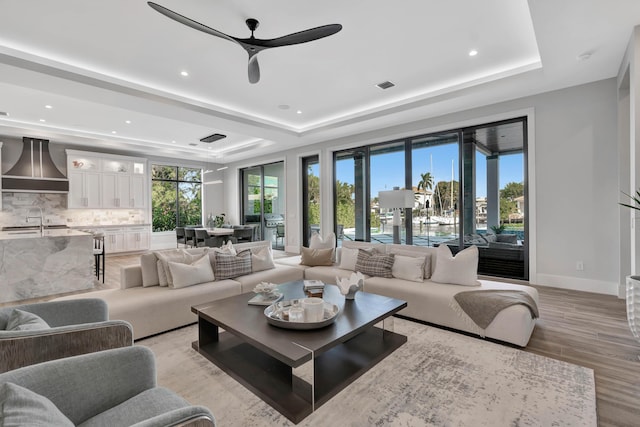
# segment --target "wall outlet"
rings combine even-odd
[[[583,261],[577,261],[576,264],[576,270],[579,271],[583,271],[584,269],[584,265]]]

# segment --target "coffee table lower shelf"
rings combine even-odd
[[[311,401],[311,385],[293,375],[292,367],[252,346],[238,337],[228,332],[220,332],[217,341],[210,341],[200,347],[198,340],[192,343],[192,347],[210,361],[296,424],[313,412]],[[319,407],[407,341],[406,336],[371,326],[363,332],[319,355],[314,360],[315,408]]]

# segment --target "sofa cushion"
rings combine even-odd
[[[2,425],[7,427],[20,426],[46,427],[51,426],[75,426],[49,399],[28,389],[12,383],[3,383],[0,387],[0,418]]]
[[[333,264],[332,258],[334,250],[333,248],[323,249],[314,249],[303,247],[301,247],[301,259],[300,263],[304,265],[311,266],[329,266]]]
[[[154,251],[153,254],[155,254],[158,260],[157,268],[160,286],[169,286],[173,282],[169,268],[168,262],[182,262],[180,263],[191,262],[186,260],[187,251],[179,249],[166,251]]]
[[[416,257],[400,255],[394,255],[394,260],[392,268],[392,273],[393,277],[417,282],[423,282],[426,257]]]
[[[251,273],[251,251],[247,249],[237,253],[237,255],[216,252],[215,255],[214,275],[218,281],[219,280],[232,278]]]
[[[496,241],[502,243],[506,243],[517,244],[517,234],[506,234],[502,233],[504,234],[498,234],[496,237]]]
[[[267,246],[261,246],[261,247],[250,248],[251,254],[251,264],[252,272],[257,272],[261,271],[275,268],[271,247]]]
[[[389,278],[393,277],[392,273],[392,269],[394,261],[394,254],[389,254],[371,253],[365,250],[359,250],[355,270],[367,275],[381,277]]]
[[[478,248],[475,246],[471,246],[461,251],[454,257],[451,252],[450,248],[446,244],[442,244],[438,247],[438,251],[435,268],[431,280],[435,282],[467,286],[478,286],[477,274],[478,262]]]
[[[47,322],[37,315],[29,312],[18,309],[13,309],[7,322],[6,331],[19,331],[34,330],[49,329],[50,327]]]
[[[142,276],[142,287],[153,286],[158,286],[160,282],[159,283],[159,278],[157,265],[158,257],[153,253],[147,253],[141,255],[140,260],[140,264]]]
[[[204,255],[190,264],[187,264],[170,261],[168,264],[172,275],[173,281],[170,287],[173,288],[180,288],[206,282],[210,282],[214,280],[214,274],[209,259],[208,255]]]
[[[146,390],[119,404],[87,420],[78,426],[86,427],[111,426],[130,426],[176,409],[182,408],[190,405],[184,399],[168,389],[159,387]]]

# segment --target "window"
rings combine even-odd
[[[314,232],[320,232],[321,217],[320,204],[320,172],[319,155],[302,158],[302,188],[303,230],[308,230],[303,235],[303,246],[308,247],[310,235]]]
[[[201,169],[164,165],[152,165],[152,228],[154,232],[170,231],[174,230],[176,226],[195,225],[201,224],[202,220],[201,179]]]

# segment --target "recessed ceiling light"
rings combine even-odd
[[[41,119],[38,121],[42,122],[46,122],[46,120],[45,119]]]
[[[477,55],[478,53],[478,51],[474,49],[470,51],[469,52],[469,56],[473,56],[472,57]]]
[[[171,141],[173,142],[171,143],[176,144],[176,141],[174,140]]]
[[[302,111],[301,110],[297,110],[296,114],[297,113],[298,114],[302,114]]]
[[[180,72],[181,76],[185,77],[189,76],[189,73],[186,71],[182,71]]]
[[[118,133],[115,131],[110,132],[113,134],[114,134]]]
[[[127,124],[131,124],[131,121],[129,120],[125,120],[126,125]]]
[[[213,148],[211,147],[206,147],[210,150]]]
[[[50,105],[45,105],[45,108],[47,109],[51,109],[54,108]]]

